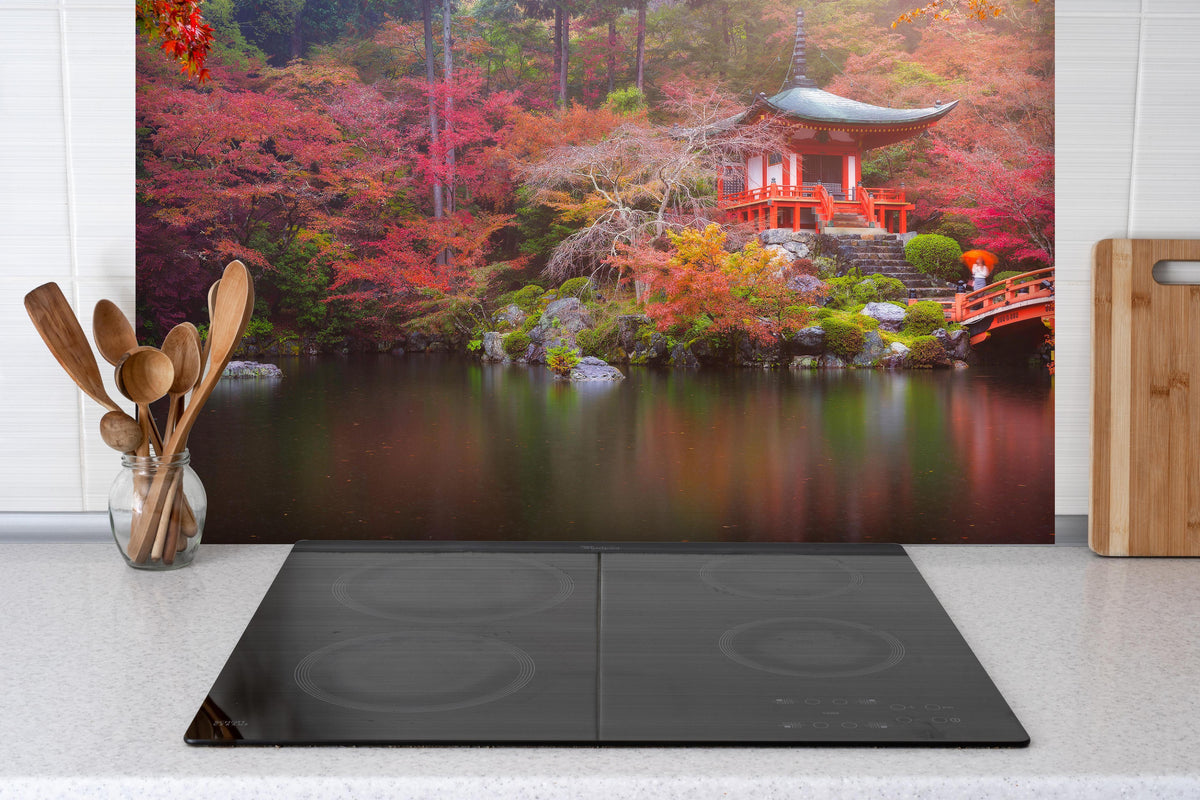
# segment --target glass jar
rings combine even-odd
[[[206,494],[200,479],[190,466],[190,452],[186,450],[169,458],[123,454],[121,471],[111,485],[108,504],[111,528],[117,545],[129,566],[140,569],[157,570],[177,569],[191,563],[199,546],[207,508]]]

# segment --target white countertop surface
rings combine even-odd
[[[197,748],[184,745],[182,735],[290,549],[285,545],[202,546],[194,566],[172,573],[147,573],[127,568],[112,544],[2,544],[0,562],[0,798],[84,797],[277,798],[655,798],[1011,798],[1200,798],[1200,560],[1106,560],[1079,546],[908,546],[907,550],[1031,736],[1028,749],[823,748]]]

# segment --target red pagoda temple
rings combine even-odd
[[[915,207],[906,201],[903,189],[861,186],[862,154],[871,149],[917,136],[952,111],[958,101],[916,109],[898,109],[862,103],[824,91],[807,77],[803,10],[797,11],[797,32],[789,79],[783,90],[771,98],[760,92],[749,109],[736,119],[737,125],[752,122],[764,115],[774,115],[790,127],[788,152],[752,155],[741,164],[730,165],[718,181],[718,203],[736,220],[754,224],[758,230],[777,228],[823,231],[869,229],[905,234],[908,211]]]

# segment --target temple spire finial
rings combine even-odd
[[[791,73],[788,83],[788,88],[797,88],[801,87],[816,88],[816,83],[806,76],[807,67],[806,62],[806,41],[804,25],[804,9],[798,9],[795,42],[791,65]]]

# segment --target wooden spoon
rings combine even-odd
[[[131,322],[116,304],[106,299],[101,299],[96,304],[93,315],[93,333],[96,346],[106,361],[115,367],[125,354],[139,346]]]
[[[211,362],[193,393],[166,444],[162,454],[168,458],[181,452],[204,404],[210,396],[244,333],[252,312],[254,303],[254,288],[249,272],[241,261],[233,261],[226,268],[221,279],[221,289],[217,296],[210,327],[209,352]],[[154,546],[157,531],[152,528],[152,523],[171,510],[166,507],[174,495],[164,472],[156,475],[147,500],[148,513],[143,514],[132,534],[129,546],[130,559],[137,563],[144,563]]]
[[[140,424],[131,417],[122,411],[109,411],[100,419],[100,429],[101,437],[105,444],[117,451],[127,454],[133,454],[140,448],[144,440],[144,435]]]
[[[116,367],[116,383],[123,394],[137,405],[144,435],[153,443],[155,450],[160,456],[164,456],[161,436],[147,406],[168,394],[174,380],[174,367],[171,360],[166,354],[154,347],[138,346],[125,355]]]
[[[37,331],[56,359],[76,384],[90,397],[110,411],[121,410],[107,394],[102,381],[95,356],[74,312],[56,283],[51,282],[38,287],[27,294],[24,299],[24,305]]]
[[[181,411],[182,402],[185,394],[192,389],[198,379],[200,370],[200,351],[198,346],[196,329],[189,323],[183,323],[172,328],[164,339],[161,350],[170,360],[174,368],[174,379],[169,389],[167,432],[168,436],[173,432],[178,415]]]
[[[208,335],[204,342],[201,354],[201,372],[209,362],[210,351],[213,335],[213,320],[215,316],[216,301],[221,280],[219,279],[210,286],[207,298],[209,321]],[[197,380],[197,386],[200,379],[198,375]]]

